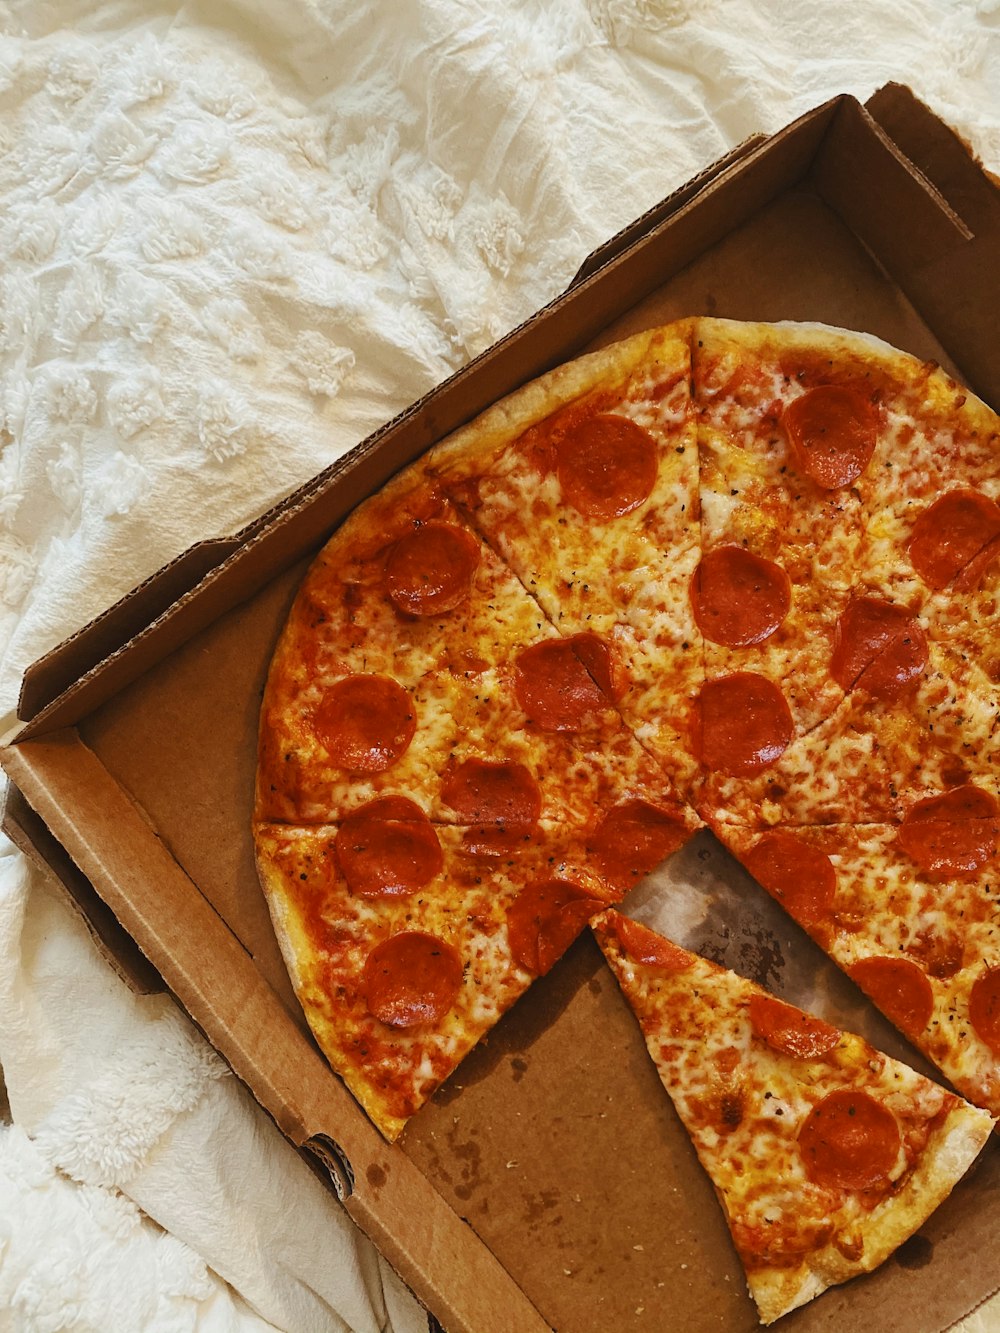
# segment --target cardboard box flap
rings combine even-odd
[[[128,594],[28,668],[23,678],[18,703],[18,716],[24,720],[33,717],[74,683],[81,673],[103,660],[178,599],[197,585],[204,575],[240,545],[237,536],[198,542],[140,584]]]
[[[832,126],[816,167],[815,178],[820,193],[852,230],[880,260],[902,286],[910,274],[930,262],[961,247],[974,234],[944,198],[860,104],[852,102],[845,105]],[[898,224],[901,216],[908,221],[904,228]]]
[[[868,104],[872,113],[941,192],[945,193],[952,207],[975,234],[962,246],[930,257],[922,267],[904,276],[907,293],[946,344],[955,349],[955,359],[972,387],[995,408],[1000,409],[1000,370],[996,355],[998,322],[995,285],[983,279],[1000,273],[1000,189],[995,181],[971,156],[959,137],[932,114],[908,89],[892,83],[875,94]]]
[[[974,233],[1000,229],[1000,192],[997,182],[971,154],[967,145],[904,85],[889,83],[875,93],[866,104],[868,111],[908,158],[940,192]]]
[[[843,116],[831,136],[830,152],[824,156],[817,174],[818,185],[828,201],[875,254],[952,353],[957,367],[974,390],[996,408],[1000,403],[1000,373],[995,354],[997,322],[995,294],[982,275],[1000,271],[1000,191],[970,157],[957,136],[934,117],[908,90],[892,84],[871,99],[872,116],[859,108],[862,119]],[[913,150],[916,162],[903,152],[904,146]],[[899,217],[906,217],[907,226],[899,227]],[[858,188],[866,179],[872,188]]]
[[[595,249],[578,269],[567,290],[571,289],[615,258],[654,227],[666,220],[726,169],[766,141],[766,136],[759,133],[750,136],[693,177]]]

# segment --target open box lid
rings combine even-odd
[[[687,1329],[754,1326],[720,1212],[675,1127],[664,1121],[645,1058],[611,988],[602,985],[597,950],[585,940],[518,1005],[393,1147],[384,1143],[319,1056],[295,1006],[254,878],[248,839],[256,708],[271,647],[307,558],[344,514],[426,446],[517,385],[584,348],[655,320],[704,311],[742,318],[823,318],[864,328],[958,368],[983,396],[1000,403],[1000,354],[983,289],[999,294],[967,256],[996,253],[1000,198],[959,142],[902,88],[878,93],[869,114],[851,98],[837,98],[767,140],[751,141],[598,251],[567,293],[241,534],[195,547],[29,671],[22,694],[22,726],[2,757],[18,791],[7,811],[18,840],[50,860],[91,921],[99,914],[86,889],[109,907],[96,930],[113,953],[118,922],[291,1140],[321,1156],[348,1208],[449,1330],[480,1333],[639,1328],[668,1314]],[[872,1318],[885,1328],[939,1330],[1000,1287],[1000,1261],[988,1239],[1000,1218],[997,1153],[989,1151],[971,1179],[932,1222],[933,1263],[920,1251],[790,1317],[805,1329],[844,1327]],[[784,927],[729,919],[713,944],[738,949]],[[793,948],[807,969],[826,965],[808,939],[795,937]],[[555,1126],[572,1148],[561,1156],[530,1130]],[[660,1197],[663,1179],[683,1183],[683,1197]],[[916,166],[898,143],[910,136],[910,152],[934,145]],[[522,1119],[497,1114],[516,1094]]]

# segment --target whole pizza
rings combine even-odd
[[[815,325],[691,319],[645,332],[551,371],[435,447],[347,518],[312,565],[274,654],[261,714],[254,836],[261,880],[296,992],[319,1045],[381,1131],[391,1139],[534,978],[549,970],[581,930],[705,824],[989,1122],[1000,1113],[1000,807],[997,803],[1000,557],[1000,419],[947,373],[866,335]],[[746,1042],[760,1039],[743,998]]]

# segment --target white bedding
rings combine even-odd
[[[155,0],[0,0],[0,712],[12,707],[24,667],[194,540],[235,530],[558,293],[594,246],[750,132],[775,129],[837,91],[867,96],[888,78],[908,83],[1000,170],[1000,0],[868,0],[867,4],[770,0],[234,0],[177,5]],[[170,1001],[134,998],[98,957],[83,928],[9,845],[0,849],[0,1052],[14,1125],[0,1130],[0,1327],[22,1330],[343,1330],[418,1333],[426,1317]],[[1000,1326],[997,1309],[972,1317],[968,1330]]]

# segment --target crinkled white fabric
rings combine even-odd
[[[3,1327],[54,1333],[67,1328],[94,1330],[158,1330],[187,1333],[197,1328],[205,1333],[234,1333],[238,1330],[273,1330],[275,1326],[256,1317],[188,1247],[154,1225],[122,1194],[91,1186],[76,1187],[59,1172],[21,1127],[0,1125],[0,1194],[5,1206],[0,1221],[0,1307],[6,1315]]]
[[[196,539],[235,530],[559,292],[592,247],[750,132],[775,129],[837,91],[866,96],[888,78],[907,82],[1000,168],[1000,0],[835,0],[812,6],[791,0],[239,0],[176,5],[163,0],[0,0],[0,708],[11,707],[23,667]],[[12,1328],[244,1328],[416,1331],[424,1319],[296,1156],[170,1004],[131,997],[98,959],[84,931],[9,849],[0,861],[0,1052],[16,1124],[0,1141],[0,1303],[14,1311]],[[60,1265],[41,1262],[57,1244]]]

